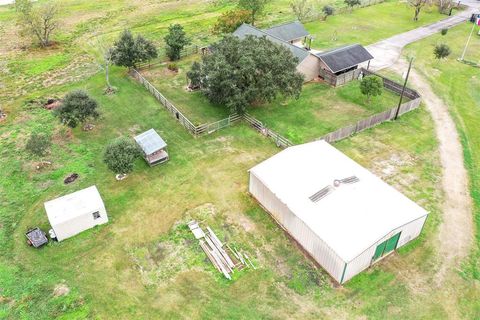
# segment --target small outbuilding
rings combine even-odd
[[[58,198],[47,202],[44,205],[48,219],[53,230],[57,240],[61,241],[78,234],[83,231],[108,222],[108,218],[103,201],[95,185],[87,188]]]
[[[152,166],[163,163],[169,160],[169,156],[167,152],[167,144],[154,129],[150,129],[134,138],[137,143],[140,147],[142,151],[144,157],[150,166]]]
[[[428,212],[325,141],[317,141],[288,148],[259,164],[250,170],[249,191],[282,227],[339,283],[343,283],[402,246],[419,236],[427,218]]]

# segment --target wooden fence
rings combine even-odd
[[[160,50],[157,58],[148,62],[138,64],[136,67],[137,70],[141,70],[150,68],[151,67],[165,62],[169,60],[165,50]],[[195,54],[199,53],[199,46],[197,45],[191,45],[181,50],[180,54],[180,58],[181,58]]]
[[[177,108],[161,93],[144,77],[136,70],[132,68],[131,75],[145,87],[177,120],[189,132],[196,137],[201,135],[208,134],[212,133],[216,131],[229,126],[236,122],[240,121],[243,118],[237,114],[233,114],[226,118],[212,123],[202,124],[197,126],[191,121]]]
[[[243,116],[244,120],[251,125],[251,127],[258,131],[267,137],[273,140],[277,146],[278,147],[282,148],[286,148],[292,146],[294,144],[287,139],[274,131],[268,128],[260,121],[253,117],[247,113],[246,112]]]
[[[421,102],[421,97],[418,92],[409,88],[405,88],[404,96],[410,100],[401,104],[400,107],[396,106],[386,111],[373,115],[368,118],[361,120],[354,124],[339,129],[329,133],[321,138],[322,139],[328,142],[333,142],[341,140],[362,131],[373,127],[383,122],[393,120],[398,112],[398,116],[418,108]],[[373,75],[383,78],[384,88],[385,88],[399,94],[400,95],[402,91],[403,85],[368,70],[362,68],[363,75]]]

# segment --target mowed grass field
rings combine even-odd
[[[456,60],[462,54],[468,36],[472,27],[472,23],[466,23],[452,29],[444,36],[439,34],[431,37],[409,46],[405,50],[404,55],[415,56],[415,68],[429,80],[434,91],[446,102],[455,121],[460,135],[464,150],[465,164],[470,176],[471,194],[474,204],[474,221],[476,225],[476,241],[470,259],[463,264],[461,274],[468,285],[462,290],[463,300],[461,305],[467,318],[480,318],[480,295],[478,288],[480,277],[480,226],[480,115],[480,68],[467,65]],[[480,65],[480,37],[476,34],[480,30],[476,27],[464,59]],[[453,52],[447,59],[439,61],[433,58],[433,49],[435,45],[443,43],[447,44]]]
[[[433,279],[438,266],[434,250],[435,232],[441,218],[439,207],[442,197],[438,190],[440,167],[431,119],[425,110],[421,109],[335,145],[426,208],[430,214],[425,230],[419,239],[352,280],[343,287],[337,287],[322,270],[315,267],[256,203],[247,195],[248,169],[279,151],[272,143],[242,123],[198,140],[190,136],[142,86],[127,77],[125,70],[114,68],[111,82],[120,89],[115,96],[103,96],[104,80],[93,58],[97,52],[86,42],[97,31],[110,41],[126,26],[159,42],[170,23],[181,22],[194,39],[202,42],[211,38],[209,28],[219,14],[232,6],[228,1],[215,6],[205,1],[184,1],[168,2],[132,1],[64,1],[64,23],[56,46],[44,51],[33,48],[22,49],[17,43],[11,7],[0,7],[2,27],[0,53],[7,65],[1,65],[0,95],[9,117],[0,127],[0,318],[13,319],[283,319],[361,318],[378,319],[447,319],[448,315],[442,304],[441,290],[435,290]],[[62,243],[51,243],[39,251],[25,245],[24,232],[31,226],[49,227],[43,207],[45,201],[93,184],[97,185],[105,202],[110,220],[109,224],[90,230]],[[125,181],[117,182],[102,161],[103,148],[113,137],[134,135],[153,126],[169,143],[171,162],[151,169],[139,158],[134,171]],[[192,217],[211,226],[221,238],[248,252],[259,269],[241,271],[231,283],[215,271],[185,226]],[[62,95],[75,88],[85,89],[99,101],[102,115],[92,132],[62,128],[51,112],[27,101]],[[25,142],[33,131],[50,134],[54,143],[50,154],[43,159],[53,161],[52,166],[41,170],[34,169],[38,160],[24,151]],[[287,1],[276,1],[268,7],[262,26],[292,20]],[[378,18],[391,19],[390,32],[396,34],[397,15],[383,15],[385,3],[368,9],[378,8]],[[467,314],[473,314],[469,301],[471,289],[467,295],[450,296],[458,300]],[[73,172],[80,174],[80,180],[65,187],[62,179]],[[292,117],[292,132],[302,132],[302,124]],[[67,295],[59,295],[55,289],[62,286],[71,289]],[[362,32],[366,44],[374,34]],[[372,26],[378,22],[367,19]]]
[[[15,115],[1,126],[2,148],[1,184],[2,196],[1,220],[2,262],[2,301],[0,315],[8,319],[27,318],[116,318],[123,319],[140,318],[241,319],[326,318],[368,316],[372,318],[404,318],[416,313],[421,302],[423,315],[443,315],[442,307],[429,299],[417,300],[404,271],[426,279],[434,276],[435,258],[430,240],[439,221],[438,206],[441,196],[434,187],[438,180],[439,167],[433,130],[428,116],[424,110],[414,111],[397,122],[379,126],[336,146],[426,207],[432,213],[421,239],[351,281],[343,288],[336,288],[324,271],[315,267],[247,193],[248,168],[279,151],[273,144],[246,126],[240,124],[210,136],[194,139],[137,83],[127,78],[124,71],[115,70],[112,75],[120,90],[116,96],[103,96],[103,77],[99,75],[75,85],[55,89],[57,94],[73,88],[85,88],[100,102],[102,115],[91,133],[75,129],[71,134],[59,125],[50,112],[37,106],[19,104]],[[104,199],[110,218],[109,223],[61,243],[52,243],[39,251],[25,245],[24,231],[31,226],[49,228],[42,202],[93,184],[97,185]],[[156,128],[169,144],[171,161],[165,165],[151,168],[139,159],[132,174],[125,181],[117,182],[102,162],[102,151],[106,143],[117,136],[131,136],[150,127]],[[222,238],[249,252],[259,269],[239,272],[231,283],[214,270],[184,225],[193,217],[213,227]],[[54,165],[41,171],[34,169],[36,161],[22,149],[30,132],[45,132],[52,135],[55,144],[48,158]],[[70,186],[63,185],[63,178],[73,172],[80,173],[80,179]],[[69,295],[56,297],[53,289],[59,285],[69,286]]]

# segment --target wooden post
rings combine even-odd
[[[406,77],[404,83],[401,93],[398,106],[395,115],[394,120],[397,120],[400,110],[403,99],[403,97],[406,87],[411,69],[413,61],[413,57],[412,57],[409,62],[409,66]]]

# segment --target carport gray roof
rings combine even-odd
[[[153,153],[166,147],[167,146],[166,142],[162,139],[154,129],[151,129],[139,135],[134,137],[134,138],[137,143],[145,153],[145,154],[149,155]]]
[[[296,21],[279,25],[263,30],[265,32],[271,35],[281,39],[285,41],[290,41],[304,37],[309,35],[309,33],[300,22]]]
[[[293,45],[279,38],[269,34],[266,32],[247,24],[243,24],[232,34],[240,39],[244,39],[248,35],[256,36],[257,37],[261,37],[265,36],[269,40],[275,43],[280,44],[288,48],[292,53],[299,61],[299,63],[303,61],[310,53],[306,50]]]
[[[354,44],[319,53],[315,54],[318,57],[324,62],[333,73],[339,72],[346,69],[353,67],[359,64],[370,60],[374,58],[364,47],[358,44]]]

